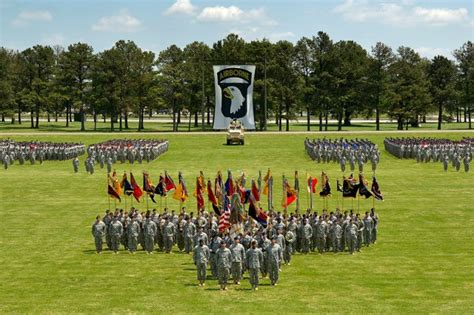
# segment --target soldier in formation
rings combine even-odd
[[[398,158],[415,159],[418,163],[441,162],[443,166],[443,171],[448,171],[450,163],[456,171],[460,171],[463,164],[464,166],[464,172],[470,172],[470,164],[474,150],[474,138],[469,138],[465,137],[458,141],[448,139],[434,138],[385,138],[384,143],[385,149],[390,153]]]
[[[0,140],[0,159],[5,169],[6,169],[16,161],[18,161],[20,165],[24,165],[25,161],[29,160],[31,165],[35,165],[37,159],[41,165],[45,160],[51,160],[62,161],[76,158],[85,153],[85,145],[80,143],[59,143],[35,141],[27,142],[17,142],[10,140]]]
[[[333,140],[334,139],[315,139],[311,140],[306,138],[304,142],[306,152],[307,152],[311,159],[319,163],[326,163],[335,162],[339,164],[342,172],[345,172],[346,168],[346,164],[348,161],[350,167],[350,171],[354,172],[356,163],[359,169],[359,172],[363,172],[364,166],[366,164],[370,161],[374,173],[380,160],[380,153],[376,144],[373,143],[367,139],[346,139],[342,138]]]

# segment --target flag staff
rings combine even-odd
[[[282,181],[283,191],[282,189],[283,195],[284,209],[285,225],[287,221],[287,208],[286,193],[285,176],[283,173],[282,177]]]
[[[106,175],[107,187],[108,189],[109,181],[109,177],[108,179],[109,174],[107,171]],[[108,209],[111,210],[110,207],[110,196],[107,192],[108,200]]]

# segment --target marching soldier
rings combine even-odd
[[[123,226],[121,222],[118,219],[116,215],[114,215],[113,219],[109,226],[109,230],[110,230],[112,250],[113,250],[115,254],[118,254],[119,247],[120,243],[120,241],[123,231]]]
[[[210,258],[210,251],[207,245],[204,244],[204,239],[200,238],[199,241],[198,245],[194,248],[193,259],[197,269],[197,279],[199,282],[199,286],[205,286],[206,275],[207,267],[208,262]]]
[[[266,253],[267,259],[269,277],[271,282],[272,287],[273,286],[277,285],[277,282],[279,278],[280,264],[280,263],[282,259],[282,251],[281,247],[277,244],[277,239],[278,238],[274,237],[271,244],[267,249]]]
[[[296,239],[296,238],[294,234],[291,230],[289,230],[286,232],[285,239],[285,245],[284,256],[283,256],[285,264],[290,265],[293,252],[294,252],[294,243]]]
[[[133,216],[130,223],[129,223],[127,227],[128,245],[129,252],[135,254],[138,244],[138,238],[140,229],[140,225],[137,221],[135,216]]]
[[[147,252],[147,254],[153,254],[154,246],[154,242],[157,229],[156,223],[150,219],[149,215],[147,214],[144,226],[145,247],[145,249]]]
[[[221,290],[227,290],[227,284],[229,276],[229,272],[231,267],[232,254],[230,250],[226,247],[226,243],[222,240],[220,243],[220,248],[217,250],[216,255],[217,270],[218,278]]]
[[[166,253],[170,254],[173,246],[175,231],[175,227],[173,223],[169,220],[168,216],[165,221],[165,223],[163,231],[164,249]]]
[[[247,250],[246,255],[246,264],[249,271],[249,280],[253,290],[258,290],[259,278],[259,272],[264,260],[264,256],[261,250],[257,247],[257,243],[254,239],[251,243],[251,248]]]
[[[103,238],[105,234],[106,226],[104,222],[100,220],[100,216],[98,215],[95,222],[93,223],[92,228],[92,234],[94,237],[96,250],[97,254],[101,254],[102,250],[102,246]]]
[[[188,216],[186,224],[184,226],[184,236],[185,248],[185,252],[189,254],[192,250],[194,246],[194,240],[196,233],[196,227],[195,225]]]
[[[234,239],[234,243],[230,246],[230,250],[232,254],[232,262],[231,267],[232,277],[235,284],[240,285],[241,277],[242,279],[243,268],[243,264],[245,261],[245,249],[241,243],[240,245],[240,241],[239,237],[235,237]]]
[[[348,236],[348,246],[350,254],[353,255],[357,245],[357,238],[358,228],[356,224],[354,223],[352,219],[350,219],[349,223],[346,228],[346,233]]]
[[[364,242],[367,247],[370,245],[372,238],[373,222],[373,221],[368,211],[366,213],[365,211],[365,216],[363,220],[364,228]]]
[[[73,162],[73,168],[75,173],[78,173],[79,167],[79,161],[77,157],[75,159],[74,157],[72,164]]]

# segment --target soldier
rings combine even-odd
[[[373,228],[373,221],[367,210],[365,213],[365,215],[363,220],[364,228],[364,242],[365,246],[369,246],[372,240],[372,236],[371,235]]]
[[[104,215],[103,222],[105,223],[106,227],[106,242],[108,249],[111,249],[112,247],[110,232],[109,228],[110,224],[112,221],[112,215],[110,211],[108,210],[105,211],[105,217]]]
[[[357,238],[358,228],[356,224],[354,223],[352,219],[350,219],[349,223],[346,228],[346,233],[348,236],[348,246],[350,254],[353,255],[356,248],[357,242]]]
[[[112,250],[113,250],[115,254],[118,254],[119,247],[120,243],[120,241],[123,231],[123,226],[121,222],[118,219],[117,215],[114,215],[113,219],[109,226],[109,230],[110,230]]]
[[[163,233],[164,249],[166,253],[170,254],[173,246],[175,231],[175,227],[173,223],[169,220],[168,216],[165,221],[165,224],[163,229]]]
[[[356,217],[356,224],[358,229],[357,232],[357,241],[356,248],[359,253],[362,245],[363,237],[363,236],[365,228],[364,223],[360,218],[359,214],[357,214]]]
[[[340,159],[340,165],[342,173],[344,173],[346,168],[346,160],[344,156],[342,155]]]
[[[277,282],[279,278],[280,264],[280,263],[282,259],[282,251],[281,247],[277,244],[277,239],[275,236],[272,240],[271,245],[267,248],[266,252],[268,268],[269,277],[271,282],[272,287],[273,286],[277,285]]]
[[[375,212],[374,208],[372,208],[370,214],[371,217],[373,221],[371,236],[371,243],[374,244],[376,243],[378,231],[378,223],[379,219],[377,214]]]
[[[72,162],[73,164],[73,168],[75,173],[78,173],[79,167],[79,161],[77,157],[75,158],[74,158]]]
[[[266,255],[267,248],[270,247],[271,243],[271,241],[267,238],[265,233],[262,233],[261,235],[261,239],[260,246],[262,250],[263,253],[265,253],[263,257],[263,264],[261,265],[261,269],[262,277],[265,278],[267,277],[268,271],[268,267]]]
[[[313,233],[313,230],[311,226],[308,222],[308,219],[304,219],[304,223],[302,227],[302,231],[301,240],[302,241],[301,248],[302,253],[306,253],[305,254],[309,253],[310,248],[310,244]]]
[[[444,155],[443,160],[443,167],[445,172],[449,171],[448,170],[449,163],[449,159],[448,155]]]
[[[157,229],[156,223],[150,219],[149,215],[147,214],[144,226],[145,247],[145,249],[147,252],[147,254],[153,254],[154,246],[154,241]]]
[[[94,237],[96,250],[97,254],[101,254],[102,250],[102,247],[103,237],[105,234],[106,226],[104,222],[100,220],[100,216],[98,215],[95,222],[93,223],[92,228],[92,234]]]
[[[226,247],[226,243],[224,241],[220,241],[220,246],[216,253],[217,274],[221,290],[227,290],[227,284],[229,276],[229,272],[231,267],[232,254],[230,250]]]
[[[471,158],[469,154],[470,153],[466,153],[463,159],[464,169],[467,174],[470,170],[470,164]]]
[[[259,278],[259,272],[262,265],[264,261],[264,256],[261,250],[257,247],[257,243],[254,239],[251,243],[251,247],[247,250],[246,255],[246,264],[249,271],[249,280],[253,290],[258,290]]]
[[[199,241],[198,245],[194,248],[193,259],[197,269],[197,279],[199,282],[199,286],[205,286],[206,275],[207,267],[208,262],[210,258],[210,251],[207,245],[204,244],[204,239],[200,238]]]
[[[234,243],[230,246],[230,250],[232,254],[232,261],[231,268],[232,276],[234,283],[235,284],[240,285],[241,277],[242,279],[243,267],[243,263],[245,263],[245,249],[241,243],[240,245],[240,241],[239,237],[235,237],[234,239]]]
[[[186,224],[184,226],[184,234],[185,252],[189,254],[192,250],[194,246],[194,240],[196,233],[196,227],[195,225],[191,220],[188,216]]]
[[[3,162],[5,171],[6,170],[7,170],[10,164],[10,158],[8,154],[7,153],[4,157]]]
[[[127,228],[128,244],[128,248],[130,252],[130,253],[135,254],[138,244],[138,237],[140,229],[140,226],[136,219],[136,216],[132,216],[131,222],[128,224]]]
[[[321,215],[319,218],[318,224],[316,225],[317,243],[318,252],[321,254],[325,251],[326,247],[326,236],[328,232],[328,226],[325,220],[324,221]]]
[[[112,169],[112,159],[113,158],[109,157],[107,159],[106,165],[107,163],[107,172],[110,173],[111,173]]]
[[[331,226],[331,230],[332,238],[331,236],[332,242],[333,252],[336,253],[341,249],[341,248],[342,228],[338,220],[336,220]]]
[[[285,245],[284,256],[283,256],[285,264],[290,265],[292,256],[294,249],[294,243],[296,239],[295,235],[294,234],[291,230],[289,230],[286,232],[285,239]]]
[[[194,237],[194,244],[199,244],[199,240],[203,239],[205,245],[208,245],[208,235],[203,232],[203,228],[202,227],[198,227],[197,232]]]

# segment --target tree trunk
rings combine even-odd
[[[377,104],[375,111],[376,109],[376,131],[379,131],[380,129],[380,113],[378,105]]]
[[[399,116],[397,119],[397,130],[403,130],[403,121]]]
[[[188,132],[192,131],[191,130],[191,125],[192,117],[191,113],[189,113],[188,124]],[[196,113],[197,115],[197,112]]]
[[[323,114],[321,111],[319,114],[319,131],[322,131],[323,125]]]
[[[119,113],[119,131],[122,131],[123,130],[123,126],[122,121],[123,121],[123,117],[122,113]]]
[[[80,111],[81,123],[81,127],[80,131],[85,131],[85,114],[84,107],[81,103]]]
[[[21,108],[19,104],[18,109],[18,122],[20,126],[22,124],[21,115]]]
[[[472,129],[471,112],[471,108],[469,104],[468,111],[468,117],[469,129]]]
[[[325,113],[325,131],[328,131],[328,111],[326,108]]]
[[[310,108],[311,107],[307,106],[307,131],[310,131],[311,127],[310,129]]]
[[[106,114],[104,113],[102,115],[104,125],[106,122]]]
[[[128,111],[127,108],[124,112],[124,123],[125,129],[129,129],[128,122]]]
[[[31,127],[33,130],[34,126],[34,112],[32,109],[30,112]]]
[[[176,129],[178,129],[178,126],[181,122],[181,110],[177,110],[177,120]]]
[[[55,122],[58,122],[58,111],[56,111],[55,114]]]
[[[48,110],[47,115],[47,122],[50,123],[50,113]]]
[[[468,122],[467,121],[467,113],[468,111],[466,105],[463,109],[464,117],[464,123]]]
[[[198,117],[199,119],[198,115],[198,112],[196,111],[194,115],[194,126],[197,127],[198,127]]]
[[[98,130],[97,129],[97,112],[96,114],[95,109],[93,114],[94,126],[94,131]]]
[[[286,102],[286,131],[289,131],[289,104],[290,103]]]
[[[438,124],[437,129],[440,130],[441,130],[442,119],[442,115],[443,111],[442,104],[439,104],[438,111]]]
[[[38,103],[36,106],[36,117],[35,128],[38,129],[39,127],[39,110],[40,108]]]
[[[338,129],[336,130],[340,131],[342,130],[342,126],[343,114],[340,110],[338,113]]]
[[[1,121],[4,122],[5,122],[5,115],[3,112],[1,115]]]
[[[210,105],[210,97],[208,96],[206,96],[207,113],[207,124],[210,125],[210,114],[211,110]]]
[[[114,115],[115,115],[113,111],[112,111],[110,116],[111,126],[111,130],[113,133],[114,129]],[[105,117],[105,115],[103,116]],[[103,119],[105,120],[105,118]]]
[[[351,112],[346,110],[345,109],[344,116],[344,126],[351,126]]]
[[[70,109],[69,104],[66,104],[66,127],[69,127],[69,123]]]

